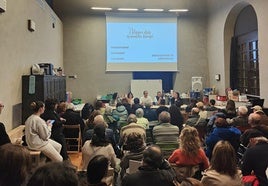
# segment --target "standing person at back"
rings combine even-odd
[[[150,97],[148,92],[146,89],[143,93],[143,95],[140,99],[141,105],[145,106],[145,104],[149,104],[152,105],[153,101],[151,97]]]
[[[178,141],[179,133],[179,129],[177,126],[170,124],[170,113],[164,111],[160,113],[159,118],[159,125],[155,126],[153,129],[153,136],[155,143],[177,143]]]

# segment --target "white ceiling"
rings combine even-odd
[[[190,14],[201,15],[206,14],[207,10],[207,0],[54,0],[53,2],[55,11],[60,17],[65,14],[77,13],[100,14],[100,11],[95,11],[90,9],[90,7],[110,7],[114,9],[121,8],[136,8],[140,9],[149,8],[162,8],[166,10],[171,9],[189,9],[189,12],[182,14]]]

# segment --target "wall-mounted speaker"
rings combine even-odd
[[[203,88],[202,83],[202,77],[192,77],[192,91],[197,92],[201,92]]]

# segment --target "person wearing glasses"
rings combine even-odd
[[[0,122],[0,146],[5,145],[3,144],[9,143],[11,142],[9,137],[7,133],[6,132],[4,124]],[[0,115],[4,107],[4,105],[0,100]]]

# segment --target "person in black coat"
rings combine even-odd
[[[157,146],[151,146],[147,148],[146,148],[143,153],[143,158],[142,165],[136,173],[125,176],[122,181],[122,186],[146,186],[150,185],[157,186],[174,186],[173,182],[175,178],[175,175],[174,175],[172,170],[166,161],[163,159],[161,149]]]
[[[65,138],[63,134],[63,129],[62,125],[65,121],[65,119],[61,118],[56,111],[56,109],[58,104],[57,100],[53,99],[47,99],[45,102],[45,109],[44,113],[40,117],[46,121],[49,120],[55,120],[54,124],[53,122],[51,138],[62,145],[62,148],[60,153],[63,158],[63,160],[68,160],[67,147]]]
[[[6,143],[10,143],[11,142],[9,137],[7,133],[6,132],[4,124],[0,122],[0,146],[6,144]],[[0,115],[4,107],[3,103],[0,101]]]

